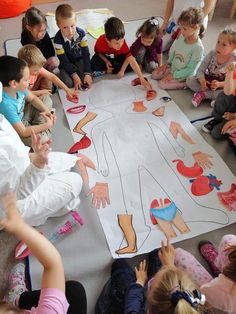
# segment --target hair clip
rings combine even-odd
[[[196,289],[191,292],[189,291],[181,291],[177,290],[173,293],[171,295],[171,300],[173,305],[176,306],[179,300],[182,299],[186,300],[193,308],[197,308],[199,304],[204,305],[204,304],[206,300],[205,295],[201,294],[202,293],[198,290]]]
[[[79,105],[77,106],[68,108],[66,111],[69,113],[73,114],[77,114],[81,113],[85,110],[86,106],[87,105]]]
[[[149,21],[151,25],[155,26],[159,26],[159,21],[155,18],[151,18]]]

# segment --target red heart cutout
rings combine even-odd
[[[205,195],[211,192],[213,189],[214,188],[209,185],[210,182],[208,177],[204,176],[200,176],[196,178],[192,184],[191,189],[192,194],[198,196]]]

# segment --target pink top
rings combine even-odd
[[[45,288],[41,290],[41,292],[38,307],[36,308],[33,307],[31,310],[25,310],[24,313],[37,314],[66,314],[68,309],[69,305],[66,298],[64,293],[58,289],[52,288]]]
[[[200,289],[202,293],[206,296],[206,301],[213,307],[229,314],[236,314],[236,283],[235,283],[231,280],[222,274],[219,275],[219,276],[208,283],[202,285]]]
[[[32,90],[35,83],[39,75],[42,75],[46,73],[47,71],[46,69],[42,67],[39,71],[39,73],[38,74],[34,74],[30,75],[29,82],[29,88],[30,92]]]

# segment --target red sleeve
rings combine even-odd
[[[109,51],[108,43],[107,42],[105,38],[105,34],[104,34],[100,36],[97,40],[95,44],[94,51],[95,49],[95,53],[100,54],[98,53],[104,54],[108,51]]]
[[[236,71],[234,71],[233,75],[233,79],[236,80]]]

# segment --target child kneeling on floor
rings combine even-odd
[[[198,107],[203,100],[207,99],[211,100],[211,106],[214,107],[215,100],[220,93],[223,89],[225,84],[226,70],[227,66],[232,62],[236,61],[236,25],[232,25],[224,28],[220,33],[218,37],[215,50],[210,51],[205,57],[202,62],[197,72],[196,76],[187,78],[186,82],[189,88],[195,92],[195,93],[192,99],[192,103],[194,107]]]
[[[167,90],[174,89],[183,89],[187,87],[186,82],[187,77],[194,75],[203,57],[204,48],[200,38],[202,33],[204,29],[202,25],[203,21],[203,14],[201,9],[190,8],[187,10],[182,12],[178,19],[178,23],[181,30],[178,39],[176,39],[170,49],[168,61],[160,67],[156,68],[152,73],[152,79],[160,80],[159,83],[160,88]]]
[[[29,89],[32,93],[40,98],[48,107],[52,106],[52,102],[50,97],[51,91],[47,89],[40,89],[40,82],[42,78],[47,80],[51,82],[56,86],[64,90],[70,100],[71,99],[77,96],[78,92],[74,90],[74,92],[70,89],[54,74],[45,69],[44,66],[46,64],[46,60],[43,55],[41,51],[35,45],[29,44],[22,47],[18,52],[18,58],[25,61],[29,67],[30,75]]]
[[[41,287],[41,291],[38,306],[34,307],[30,310],[21,310],[17,307],[16,307],[23,289],[16,289],[19,284],[19,279],[15,278],[15,283],[10,292],[10,299],[16,304],[12,305],[5,302],[0,302],[0,313],[10,313],[14,314],[19,313],[48,313],[46,314],[55,313],[67,313],[69,305],[66,298],[65,291],[65,281],[64,270],[60,254],[52,244],[40,233],[25,223],[18,210],[16,204],[16,200],[13,194],[9,193],[2,198],[2,203],[5,210],[5,218],[0,220],[0,226],[4,228],[8,232],[16,236],[20,240],[26,243],[31,252],[38,260],[42,265],[44,269],[42,277]],[[84,297],[86,297],[83,290],[81,290]],[[77,312],[76,313],[86,313],[85,311]],[[17,291],[19,295],[15,294]]]
[[[236,118],[236,61],[228,65],[224,88],[224,92],[221,92],[216,99],[212,113],[213,118],[209,122],[202,126],[202,130],[207,133],[211,133],[214,138],[223,140],[228,138],[232,131],[230,128],[227,132],[224,132],[224,126],[228,120],[232,120]]]

